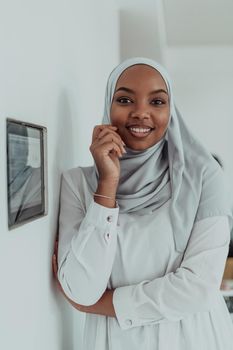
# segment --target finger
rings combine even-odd
[[[111,158],[111,154],[112,155],[116,157],[121,158],[123,155],[121,150],[119,146],[113,142],[111,143],[109,143],[109,147],[111,147],[111,149],[108,153],[108,156],[109,154]]]
[[[102,144],[93,144],[91,148],[91,151],[93,156],[98,158],[101,154],[104,155],[109,156],[109,153],[115,154],[114,153],[113,151],[115,150],[118,157],[122,157],[123,156],[123,152],[121,149],[114,141],[110,140],[109,142],[106,142]]]
[[[97,137],[98,139],[99,134],[104,130],[106,129],[107,130],[117,130],[117,128],[112,126],[113,125],[99,125],[95,127],[93,131],[92,140],[93,142]]]
[[[92,141],[97,138],[100,132],[105,129],[113,130],[117,130],[117,127],[113,126],[109,124],[104,124],[102,125],[98,125],[94,127],[92,138]]]
[[[107,128],[105,128],[101,130],[97,137],[97,138],[101,138],[108,133],[112,133],[119,137],[121,139],[120,135],[115,131],[118,129]]]
[[[121,139],[116,133],[108,132],[106,133],[101,137],[99,137],[92,143],[101,144],[102,144],[108,141],[112,141],[111,140],[115,142],[120,146],[123,146],[123,143]]]
[[[125,150],[122,142],[121,139],[119,139],[115,133],[109,133],[105,135],[100,139],[97,139],[93,144],[93,148],[99,147],[100,146],[106,143],[113,142],[116,144],[117,144],[120,149],[122,154],[125,153]]]
[[[112,141],[108,141],[110,142],[106,142],[100,145],[93,145],[92,151],[93,155],[98,152],[99,154],[103,154],[104,155],[109,156],[109,154],[115,154],[120,158],[121,158],[123,154],[120,147],[114,142]]]
[[[54,253],[52,259],[53,272],[55,276],[56,277],[57,277],[57,273],[58,269],[56,256]]]
[[[58,248],[58,240],[55,240],[54,248],[54,252],[57,256]]]
[[[124,152],[125,154],[126,152],[123,145],[116,139],[113,137],[107,136],[103,139],[102,139],[98,142],[98,146],[105,145],[103,144],[109,143],[113,143],[117,145],[119,150],[120,150],[120,156],[123,156]]]
[[[55,253],[58,249],[58,235],[55,236],[54,245],[54,251]]]
[[[122,144],[125,145],[125,144],[120,136],[116,131],[111,129],[106,128],[102,130],[97,137],[97,139],[102,139],[105,135],[110,134],[115,135],[115,137],[117,137]]]

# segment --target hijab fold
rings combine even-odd
[[[128,59],[117,66],[110,74],[106,88],[103,124],[111,124],[110,115],[110,109],[115,88],[118,79],[125,69],[136,64],[145,64],[151,66],[159,72],[166,83],[170,104],[170,115],[168,127],[162,140],[148,149],[141,151],[136,151],[126,147],[127,152],[120,160],[121,171],[117,194],[119,209],[121,213],[136,213],[140,215],[151,214],[170,200],[168,220],[171,220],[174,236],[175,247],[177,251],[184,252],[190,236],[194,222],[211,216],[228,215],[232,225],[232,216],[227,197],[227,192],[224,188],[225,184],[222,170],[212,156],[191,133],[186,126],[173,100],[172,88],[169,76],[163,67],[153,60],[146,58],[137,57]],[[96,165],[92,167],[83,167],[82,171],[91,191],[95,193],[98,183],[98,171]]]

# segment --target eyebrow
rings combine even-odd
[[[119,87],[115,92],[115,93],[121,90],[129,93],[135,94],[135,91],[126,87]],[[149,95],[151,95],[155,93],[161,93],[161,92],[166,94],[167,95],[168,95],[167,91],[163,89],[156,89],[158,90],[154,90],[149,93]]]

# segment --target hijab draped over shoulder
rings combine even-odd
[[[128,59],[117,66],[110,74],[106,88],[103,124],[111,124],[110,109],[117,81],[125,69],[136,64],[145,64],[152,67],[160,73],[166,84],[170,103],[170,117],[168,127],[163,139],[153,146],[145,150],[137,151],[125,147],[127,152],[120,160],[121,171],[119,184],[117,192],[117,197],[120,213],[136,213],[140,215],[150,215],[170,200],[169,217],[173,229],[176,251],[184,252],[188,242],[194,222],[213,216],[227,215],[231,218],[231,212],[227,197],[222,169],[207,150],[200,143],[188,129],[174,103],[171,82],[167,73],[163,67],[153,60],[146,58],[137,57]],[[94,166],[81,168],[91,191],[95,193],[98,182],[98,169]]]

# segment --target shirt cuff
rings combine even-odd
[[[156,324],[163,321],[164,319],[158,310],[156,311],[153,307],[154,303],[149,301],[146,295],[142,295],[143,293],[143,288],[150,280],[146,280],[134,285],[130,285],[116,288],[113,293],[113,304],[117,320],[121,329],[126,330],[135,327],[145,326],[147,325]]]
[[[119,212],[119,207],[113,208],[108,208],[97,203],[92,199],[91,203],[88,209],[85,217],[85,221],[98,227],[103,227],[103,223],[104,224],[115,226],[117,225],[118,216]]]
[[[137,318],[135,312],[135,308],[132,302],[133,294],[135,286],[133,285],[128,285],[130,286],[125,286],[116,288],[113,293],[113,303],[117,320],[122,330],[126,330],[135,327],[137,323]]]

